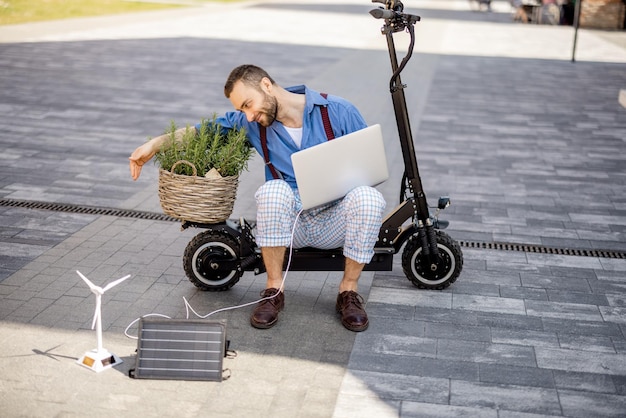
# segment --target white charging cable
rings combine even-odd
[[[138,339],[138,337],[136,336],[130,335],[128,332],[131,327],[136,323],[140,321],[143,318],[155,316],[170,319],[172,318],[166,315],[155,313],[151,313],[149,314],[144,315],[141,317],[136,319],[129,324],[126,328],[124,332],[125,335],[129,338],[134,339]]]
[[[188,319],[190,311],[201,319],[205,319],[210,316],[225,311],[232,310],[254,305],[265,300],[270,300],[277,296],[284,289],[284,285],[290,268],[293,252],[293,240],[297,223],[302,211],[301,209],[297,214],[294,223],[290,239],[290,246],[288,260],[282,279],[281,284],[278,290],[275,294],[244,304],[217,309],[205,315],[198,314],[189,303],[185,297],[182,298],[185,304],[186,312],[186,319]],[[128,332],[131,327],[143,318],[152,316],[156,316],[171,319],[171,318],[165,315],[156,313],[151,313],[136,319],[127,326],[124,332],[127,337],[133,339],[138,339],[138,337],[130,335]]]

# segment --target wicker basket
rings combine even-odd
[[[228,219],[232,212],[236,196],[238,184],[238,176],[230,176],[219,178],[212,178],[198,177],[196,167],[188,161],[183,160],[175,162],[170,171],[159,169],[159,185],[158,192],[161,206],[165,214],[169,215],[182,220],[205,223],[217,223]],[[174,168],[180,164],[187,164],[193,168],[193,176],[174,174]]]

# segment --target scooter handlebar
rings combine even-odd
[[[399,1],[395,0],[371,0],[373,4],[374,3],[379,3],[384,5],[388,8],[391,9],[395,9],[397,6],[396,2],[397,3],[401,3]]]
[[[408,14],[394,9],[388,9],[378,8],[371,10],[369,12],[374,18],[379,19],[391,20],[401,22],[404,24],[413,24],[421,20],[420,16]],[[382,2],[382,0],[371,0],[374,2]]]
[[[394,19],[396,16],[396,12],[392,10],[380,9],[374,9],[369,12],[374,18],[379,19]]]

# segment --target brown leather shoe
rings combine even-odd
[[[337,312],[341,315],[341,321],[343,326],[349,330],[357,332],[366,330],[369,324],[367,315],[362,305],[364,301],[358,293],[354,291],[344,291],[338,295],[337,299],[336,308]]]
[[[253,327],[261,329],[267,329],[272,327],[277,322],[279,313],[284,307],[284,293],[275,288],[268,288],[261,292],[261,296],[264,298],[270,297],[276,295],[270,299],[260,301],[252,313],[250,321]]]

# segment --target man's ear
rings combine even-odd
[[[272,83],[270,79],[266,77],[263,77],[260,84],[263,91],[268,94],[271,92],[273,85],[272,87]]]

